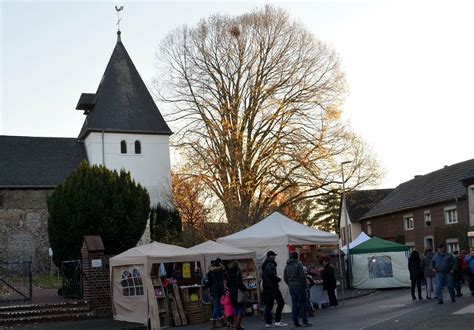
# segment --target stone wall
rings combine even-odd
[[[6,262],[23,261],[32,261],[32,271],[36,274],[49,273],[51,265],[51,260],[48,253],[49,243],[47,229],[48,212],[47,211],[47,199],[54,189],[0,189],[0,261]]]

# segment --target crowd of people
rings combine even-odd
[[[219,257],[212,262],[206,277],[206,285],[209,289],[212,305],[211,328],[218,328],[226,326],[237,330],[244,329],[243,319],[245,315],[246,295],[247,288],[244,284],[239,262],[234,260],[229,264],[227,270]],[[308,315],[312,310],[312,305],[309,301],[309,288],[316,283],[307,272],[300,260],[297,252],[291,252],[285,266],[283,279],[288,286],[290,291],[292,308],[292,319],[295,327],[309,327],[313,325],[308,322]],[[264,306],[264,318],[266,327],[285,327],[289,325],[282,321],[282,313],[285,303],[279,284],[282,280],[277,274],[277,264],[275,260],[277,254],[273,251],[268,251],[266,259],[261,268],[262,299]],[[324,256],[319,259],[324,267],[321,274],[323,289],[327,291],[330,306],[337,306],[338,302],[335,294],[336,286],[335,268],[330,264],[330,257]],[[274,320],[272,313],[275,301],[277,305]]]
[[[467,278],[472,297],[474,294],[474,248],[469,255],[464,251],[461,252],[455,251],[451,254],[446,252],[446,246],[440,243],[437,247],[437,253],[433,253],[431,247],[427,247],[422,257],[417,250],[412,251],[408,262],[411,284],[411,293],[413,301],[417,299],[416,292],[419,300],[423,300],[422,289],[423,283],[426,288],[426,299],[436,299],[438,304],[444,304],[443,293],[443,287],[446,286],[452,302],[456,302],[456,297],[460,297],[463,295],[462,290],[462,285]]]

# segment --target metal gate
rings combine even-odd
[[[83,296],[82,288],[83,290],[82,281],[82,271],[81,260],[72,260],[70,261],[63,261],[61,267],[62,281],[62,296],[69,298],[81,299]]]
[[[5,302],[24,301],[32,299],[32,282],[31,261],[22,262],[18,261],[16,262],[0,262],[0,303]]]

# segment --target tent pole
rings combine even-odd
[[[345,281],[345,277],[343,274],[342,264],[341,259],[341,250],[339,245],[337,245],[338,252],[339,266],[339,274],[341,281],[341,287],[343,304],[344,307],[345,299],[344,289]]]

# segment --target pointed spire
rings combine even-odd
[[[117,43],[120,42],[121,44],[121,32],[119,29],[117,32]]]

